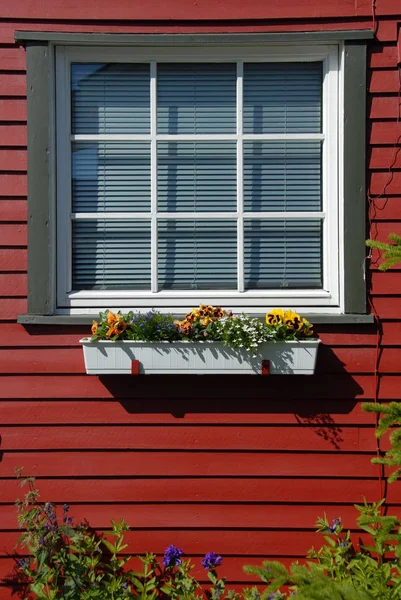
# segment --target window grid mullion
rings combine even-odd
[[[156,138],[157,128],[157,89],[156,85],[157,71],[157,66],[155,61],[151,61],[150,66],[150,116],[151,138],[151,292],[155,294],[158,290],[158,277],[157,232],[157,153],[157,142]]]
[[[244,292],[244,232],[243,209],[243,143],[242,139],[243,129],[243,61],[237,61],[237,90],[236,99],[237,105],[236,109],[237,125],[237,133],[238,137],[237,142],[237,209],[238,213],[237,226],[237,266],[238,292]]]

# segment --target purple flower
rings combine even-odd
[[[44,507],[44,511],[49,521],[53,523],[56,521],[56,514],[54,510],[53,506],[51,503],[47,502]]]
[[[165,551],[163,561],[161,563],[167,567],[179,566],[178,565],[182,564],[181,557],[183,553],[183,550],[174,546],[175,545],[170,545]]]
[[[30,566],[30,559],[28,558],[24,558],[26,559],[22,559],[18,560],[18,567],[22,569],[27,568]]]
[[[328,531],[333,534],[336,532],[338,526],[339,527],[341,524],[341,517],[334,519],[331,526],[328,526]]]
[[[202,559],[202,565],[206,570],[213,569],[222,564],[222,557],[213,552],[210,552],[205,555],[204,559]]]

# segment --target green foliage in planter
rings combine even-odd
[[[385,500],[372,504],[355,505],[360,514],[357,520],[358,527],[372,538],[368,545],[360,545],[358,550],[352,542],[350,532],[344,532],[339,517],[330,524],[326,517],[317,520],[317,531],[324,536],[325,544],[318,550],[312,548],[308,554],[308,559],[315,559],[301,566],[298,562],[293,563],[288,571],[281,563],[265,561],[261,566],[244,566],[244,572],[258,576],[267,586],[264,598],[277,598],[273,595],[279,592],[278,598],[286,599],[288,595],[279,591],[284,586],[289,586],[292,593],[297,600],[399,600],[401,596],[401,524],[395,516],[381,516],[380,508]]]

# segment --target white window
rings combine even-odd
[[[57,309],[59,313],[90,313],[106,307],[141,309],[149,307],[180,313],[202,301],[256,314],[276,305],[317,313],[342,313],[342,200],[339,194],[341,137],[341,76],[338,45],[308,47],[216,48],[103,48],[61,47],[56,50],[57,228]]]

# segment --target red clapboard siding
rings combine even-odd
[[[386,20],[380,19],[377,24],[376,36],[379,42],[396,42],[398,35],[398,25],[396,19]]]
[[[23,71],[26,67],[26,58],[24,50],[22,47],[10,47],[6,48],[2,47],[0,50],[0,61],[1,69],[4,70]]]
[[[372,207],[372,214],[373,222],[372,226],[374,234],[374,238],[376,236],[377,222],[383,220],[388,220],[392,219],[395,221],[401,220],[401,197],[384,197],[382,198],[376,198],[374,201],[374,207]],[[397,223],[394,224],[397,226]]]
[[[400,81],[399,76],[398,69],[388,69],[384,70],[376,70],[372,72],[370,81],[369,90],[372,93],[395,93],[399,91],[400,87]]]
[[[201,414],[192,400],[186,402],[186,413],[177,420],[176,416],[168,412],[150,412],[146,398],[136,402],[130,402],[129,407],[115,400],[99,401],[80,400],[76,401],[64,400],[50,401],[6,401],[0,401],[1,421],[3,425],[32,425],[103,424],[135,424],[172,425],[176,424],[197,425],[207,424],[212,425],[272,425],[283,424],[290,425],[305,424],[325,426],[324,418],[330,415],[326,422],[326,427],[341,425],[371,425],[374,421],[371,414],[365,412],[358,401],[343,407],[335,401],[321,401],[313,414],[311,410],[313,403],[303,402],[301,406],[295,402],[282,399],[279,413],[277,408],[272,410],[260,403],[259,410],[255,409],[251,412],[224,412],[224,407],[219,407],[219,412],[208,412],[207,400],[203,400],[206,410]]]
[[[19,350],[15,349],[12,353],[8,350],[0,350],[0,373],[4,374],[19,373],[38,373],[42,374],[51,373],[85,373],[83,355],[81,349],[66,349],[58,348],[57,351],[50,349],[39,350],[35,349],[28,350],[24,349]]]
[[[388,144],[394,145],[395,143],[399,144],[401,141],[401,123],[394,121],[391,122],[372,122],[370,126],[370,133],[368,127],[368,140],[371,145]]]
[[[50,346],[57,347],[72,346],[79,347],[78,340],[88,334],[89,326],[39,326],[35,325],[30,327],[17,324],[2,324],[0,327],[0,346],[14,347],[23,346],[29,346],[42,347]]]
[[[372,286],[372,290],[374,294],[401,294],[401,272],[390,270],[386,272],[373,272],[371,275]],[[401,335],[400,337],[400,346],[401,344]]]
[[[27,195],[27,176],[24,174],[0,174],[0,190],[2,195],[8,197],[16,196],[19,197]]]
[[[27,200],[16,200],[0,199],[0,221],[16,221],[18,222],[27,220]]]
[[[25,224],[0,224],[0,246],[26,246],[27,242],[27,228]]]
[[[375,96],[370,99],[369,117],[372,119],[398,119],[399,112],[401,115],[401,103],[398,97],[392,96]],[[389,162],[386,166],[389,166]]]
[[[222,386],[220,376],[204,376],[194,385],[192,376],[159,376],[151,380],[145,376],[136,378],[134,388],[131,377],[110,376],[103,382],[97,377],[82,375],[60,376],[50,375],[46,377],[28,375],[24,377],[10,376],[2,378],[0,389],[0,398],[110,398],[114,397],[135,399],[142,397],[175,401],[181,398],[211,398],[211,389],[214,398],[229,399],[273,398],[282,398],[283,378],[278,376],[270,378],[267,386],[265,379],[252,376],[231,377],[232,381]],[[345,399],[356,398],[373,398],[373,377],[369,375],[358,375],[352,376],[335,373],[318,375],[308,378],[306,386],[305,376],[286,378],[286,397],[293,399],[305,398],[311,400],[315,398]],[[9,300],[10,303],[22,302],[18,300]],[[23,310],[18,312],[24,314]]]
[[[400,195],[401,193],[401,172],[393,171],[391,175],[387,172],[375,172],[371,174],[370,191],[373,194],[381,194],[385,190],[385,194]]]
[[[397,146],[396,148],[392,147],[376,147],[371,149],[369,160],[369,169],[388,169],[391,167],[397,169],[401,169],[401,146]],[[390,213],[395,220],[401,217],[401,207],[399,213],[395,212],[397,208],[396,204],[392,203],[390,207]]]
[[[97,498],[101,498],[102,502],[115,503],[125,502],[148,503],[153,501],[173,503],[212,502],[216,503],[227,502],[236,504],[265,502],[298,503],[310,502],[327,503],[351,503],[360,501],[364,495],[368,501],[374,501],[378,490],[376,479],[368,480],[327,479],[317,478],[306,479],[302,478],[237,478],[229,480],[203,477],[199,478],[135,478],[133,479],[120,479],[40,480],[41,496],[54,502],[81,503],[90,502]],[[0,503],[11,503],[16,500],[16,481],[0,480]],[[390,486],[386,495],[390,502],[401,498],[400,494],[395,486]]]
[[[0,320],[16,320],[19,314],[25,314],[27,310],[27,303],[25,299],[21,299],[17,298],[8,299],[0,298]]]
[[[395,67],[397,63],[398,56],[397,49],[397,45],[391,45],[375,44],[370,48],[369,57],[369,64],[370,68],[386,68]]]
[[[27,350],[28,349],[15,350],[12,354],[7,350],[0,350],[0,373],[36,373],[40,374],[51,373],[85,373],[82,349],[78,348],[65,349],[59,348],[55,353],[53,349]],[[332,373],[345,371],[351,373],[366,373],[373,372],[374,368],[375,348],[355,348],[351,347],[332,349],[324,347],[320,349],[318,360],[318,373]],[[19,290],[13,288],[12,280],[6,275],[0,276],[0,294],[7,296],[26,296],[26,287],[24,276],[16,275],[17,279],[16,285],[20,286]],[[4,280],[4,289],[1,285]]]
[[[17,271],[26,271],[27,265],[27,251],[24,249],[6,249],[0,247],[0,271],[8,271],[12,272]]]
[[[401,296],[386,296],[377,296],[373,298],[374,306],[380,318],[385,319],[400,319],[400,308]]]
[[[71,426],[59,427],[56,432],[53,427],[25,427],[3,426],[1,430],[3,451],[11,450],[82,449],[139,449],[204,450],[208,449],[223,450],[234,448],[238,450],[295,451],[310,449],[317,451],[336,451],[330,435],[336,436],[336,444],[342,451],[371,452],[375,451],[374,427],[342,428],[341,435],[335,426],[324,426],[327,435],[322,436],[322,426],[284,426],[265,427],[256,425],[236,427],[207,425],[196,428],[189,426],[165,425],[161,427],[151,425],[135,426],[101,426],[93,425],[78,427]]]
[[[26,126],[21,124],[22,125],[0,125],[0,146],[15,146],[26,147],[27,143],[27,135]]]
[[[130,33],[145,34],[150,33],[157,34],[176,33],[260,33],[264,32],[279,33],[293,31],[303,32],[308,31],[320,31],[333,30],[333,22],[329,20],[321,20],[315,21],[311,20],[277,22],[266,20],[237,23],[231,20],[218,22],[203,21],[196,21],[196,25],[186,22],[166,23],[161,24],[157,22],[138,23],[124,22],[117,25],[104,24],[92,22],[90,26],[91,33]],[[14,31],[55,31],[67,33],[76,32],[88,33],[88,24],[78,24],[74,21],[67,23],[51,23],[47,21],[36,22],[28,21],[23,23],[11,21],[0,23],[0,44],[15,44]],[[335,19],[335,31],[362,30],[372,30],[372,20],[365,17],[356,20],[350,19]],[[396,41],[396,32],[390,40]],[[385,29],[384,34],[390,34],[390,30]]]
[[[25,150],[15,149],[0,149],[0,171],[26,171],[27,167],[27,154]],[[1,105],[2,101],[0,99],[0,118],[1,116]],[[4,193],[1,189],[3,195],[4,197]]]
[[[200,504],[191,505],[163,504],[147,504],[140,506],[122,502],[118,507],[118,518],[124,518],[133,529],[159,528],[188,528],[193,527],[207,529],[227,527],[229,522],[233,528],[238,528],[238,505],[222,505],[214,504],[207,506]],[[285,529],[307,529],[314,530],[314,525],[318,515],[340,515],[345,528],[355,528],[355,522],[356,512],[354,507],[345,505],[340,507],[327,504],[312,506],[299,506],[295,512],[292,506],[284,503],[280,505],[271,504],[266,511],[266,506],[252,506],[253,520],[254,525],[260,529],[264,528]],[[116,518],[111,507],[104,503],[100,505],[82,505],[78,504],[70,505],[72,518],[78,523],[88,517],[88,510],[90,510],[90,525],[100,529],[110,528],[110,520]],[[0,520],[3,530],[16,530],[16,508],[12,505],[0,505]],[[254,531],[254,538],[250,550],[249,546],[240,550],[241,554],[245,552],[251,554],[263,552],[262,547],[264,543],[264,531]],[[43,499],[53,496],[44,496],[41,480],[37,484]],[[21,488],[14,487],[14,497],[21,497]],[[234,549],[228,549],[228,553],[236,553]],[[251,527],[249,519],[246,526]],[[62,501],[66,500],[67,496]]]
[[[222,0],[218,4],[211,0],[200,0],[195,4],[188,5],[174,0],[167,0],[161,4],[158,0],[140,0],[135,3],[125,0],[121,0],[113,6],[112,19],[117,20],[207,20],[228,20],[317,18],[371,16],[371,7],[370,0],[340,0],[322,3],[316,0],[271,0],[268,4],[263,0],[250,0],[245,4],[239,0]],[[111,16],[107,0],[88,0],[84,3],[74,1],[67,4],[61,0],[38,0],[34,3],[30,0],[21,0],[17,3],[5,5],[2,17],[10,19],[32,19],[55,20],[63,19],[74,20],[89,19],[93,21],[104,20],[109,21]],[[388,0],[384,0],[387,10],[385,14],[397,14],[395,4]]]
[[[25,122],[27,118],[27,113],[26,100],[19,99],[13,98],[5,98],[0,100],[0,121]]]
[[[336,454],[281,453],[268,452],[251,453],[239,452],[194,452],[182,451],[178,453],[166,451],[119,451],[111,453],[106,451],[96,452],[87,451],[65,452],[52,451],[45,454],[38,452],[4,452],[0,467],[0,477],[15,477],[14,468],[23,466],[25,474],[40,477],[86,477],[156,476],[165,477],[174,476],[211,477],[226,476],[313,477],[377,477],[378,467],[370,462],[371,455],[343,454],[340,457]],[[38,479],[38,487],[42,485]]]
[[[133,555],[142,554],[147,550],[162,556],[167,546],[172,543],[178,547],[182,547],[188,556],[198,555],[203,556],[210,546],[218,543],[218,552],[226,556],[224,561],[225,567],[228,571],[229,555],[241,554],[247,556],[248,551],[244,552],[245,541],[241,531],[224,531],[202,530],[194,532],[190,530],[177,531],[173,530],[147,531],[136,530],[126,532],[124,539],[129,546],[126,551]],[[238,571],[235,576],[231,571],[231,580],[244,581],[248,578],[241,571],[243,564],[256,564],[268,556],[304,556],[312,546],[323,543],[323,538],[314,531],[298,532],[264,530],[264,552],[260,561],[253,554],[251,559],[238,559]],[[7,547],[13,550],[19,538],[20,531],[0,533],[0,554],[7,557],[7,553],[1,550]],[[239,506],[237,512],[237,519],[242,518],[243,508]],[[368,536],[360,536],[366,544]],[[225,569],[221,568],[221,576]],[[245,512],[252,512],[251,508]]]
[[[26,97],[26,78],[25,74],[21,73],[14,73],[12,72],[8,73],[0,73],[0,96],[9,96]]]
[[[25,99],[17,98],[13,98],[8,97],[0,99],[0,121],[5,123],[8,121],[13,122],[17,122],[26,123],[27,117],[27,104]],[[1,145],[4,145],[3,141]]]
[[[0,296],[4,296],[15,297],[21,296],[23,297],[27,295],[27,276],[24,274],[0,274]],[[1,358],[0,363],[1,365]]]

